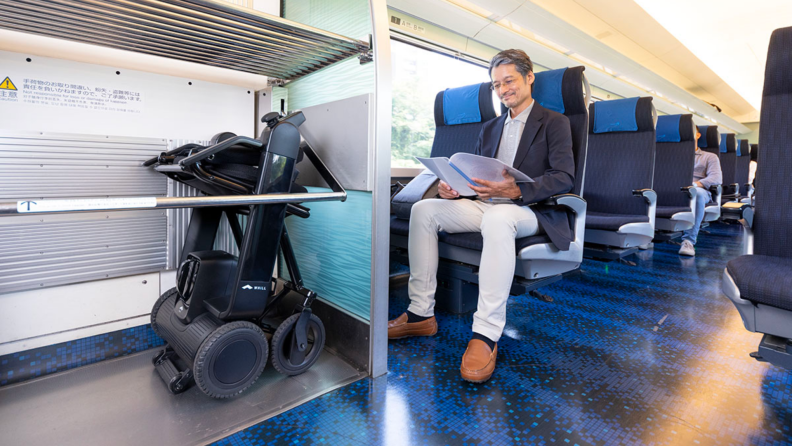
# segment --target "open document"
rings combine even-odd
[[[475,178],[495,182],[504,181],[502,173],[504,169],[518,182],[534,182],[531,178],[520,171],[494,158],[484,157],[467,153],[458,153],[449,158],[443,157],[425,158],[415,157],[434,174],[462,196],[472,196],[477,194],[467,184],[478,186],[471,178]]]

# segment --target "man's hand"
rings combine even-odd
[[[438,192],[441,198],[446,199],[453,199],[459,196],[458,192],[452,189],[448,184],[441,180],[440,179],[438,186]]]
[[[476,178],[471,179],[480,186],[469,185],[470,188],[477,193],[482,200],[486,200],[492,198],[503,198],[516,199],[521,196],[522,193],[520,189],[517,185],[515,179],[504,169],[502,173],[504,180],[500,182],[488,181]]]
[[[704,188],[702,184],[702,183],[697,181],[697,182],[694,183],[694,185],[700,188]]]

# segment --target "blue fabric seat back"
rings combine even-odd
[[[588,145],[586,163],[586,188],[583,196],[588,204],[588,211],[617,214],[646,215],[646,205],[644,200],[633,196],[631,191],[641,189],[651,189],[653,185],[656,137],[651,96],[591,103],[589,108]]]
[[[720,162],[722,173],[724,186],[735,183],[736,149],[736,135],[732,133],[721,134],[720,153]]]
[[[584,78],[583,73],[586,67],[578,66],[535,73],[535,81],[532,96],[536,102],[546,108],[563,114],[569,118],[572,136],[573,150],[575,165],[575,183],[571,194],[582,195],[584,187],[588,134],[588,112],[584,89]]]
[[[737,141],[736,150],[735,175],[735,182],[740,184],[740,189],[742,194],[745,195],[747,191],[748,180],[750,167],[750,145],[747,139],[741,139]]]
[[[792,27],[775,30],[771,37],[767,59],[761,113],[761,124],[759,132],[760,162],[756,177],[756,201],[754,221],[754,254],[788,258],[792,257],[792,190],[792,154],[789,149],[792,139]]]
[[[474,153],[479,134],[484,123],[496,117],[496,113],[493,105],[490,83],[484,83],[444,90],[438,93],[435,100],[434,115],[436,128],[431,153],[431,157],[450,157],[457,152]]]
[[[750,161],[758,162],[757,161],[759,148],[758,144],[750,144]]]
[[[682,115],[667,115],[658,117],[656,134],[657,138],[653,188],[657,194],[657,206],[666,206],[689,207],[689,198],[679,190],[681,188],[692,184],[696,144],[693,123],[693,118],[691,114]]]
[[[711,126],[697,126],[701,136],[698,141],[698,147],[702,150],[717,155],[720,159],[720,149],[721,137],[716,124]]]

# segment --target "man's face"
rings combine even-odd
[[[699,132],[696,127],[695,132],[695,140],[696,142],[695,147],[697,151],[698,149],[698,145],[697,143],[699,139],[701,136],[700,132]]]
[[[533,72],[529,72],[525,78],[517,71],[514,64],[503,64],[494,68],[491,73],[493,88],[501,102],[510,109],[517,108],[531,99],[531,85],[534,81],[534,76]]]

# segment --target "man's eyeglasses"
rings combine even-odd
[[[493,82],[490,87],[492,91],[496,91],[496,92],[500,90],[501,86],[505,86],[508,88],[507,89],[512,87],[512,85],[517,81],[514,79],[510,79],[506,80],[502,83],[497,82]]]

